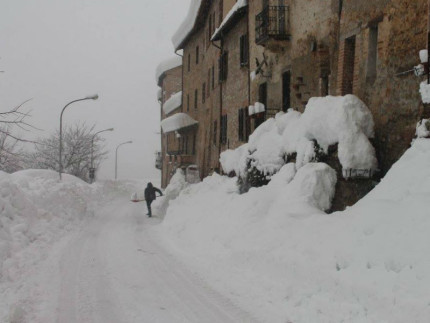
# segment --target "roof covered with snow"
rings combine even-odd
[[[182,57],[178,56],[174,56],[161,62],[157,67],[156,70],[156,81],[159,86],[161,86],[161,78],[164,74],[166,72],[182,65]]]
[[[172,42],[176,50],[181,49],[181,46],[186,39],[191,33],[193,30],[199,14],[200,10],[203,6],[202,5],[206,0],[191,0],[190,8],[186,17],[172,38]]]
[[[176,131],[198,124],[198,122],[185,113],[180,112],[182,113],[177,113],[161,121],[161,126],[164,133],[166,133]]]
[[[178,108],[181,107],[182,103],[182,91],[172,95],[163,105],[163,110],[166,115],[167,115]]]
[[[228,13],[220,25],[215,31],[211,38],[211,42],[212,41],[220,40],[222,33],[229,29],[234,22],[236,18],[240,17],[245,11],[244,9],[248,6],[248,0],[238,0]]]

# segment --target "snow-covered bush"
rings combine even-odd
[[[311,162],[323,162],[328,154],[328,150],[331,145],[338,144],[338,157],[343,169],[367,169],[374,170],[378,167],[374,148],[368,139],[374,136],[374,122],[370,111],[362,101],[352,94],[340,97],[311,98],[303,114],[291,109],[286,113],[278,113],[275,118],[269,119],[258,127],[250,137],[249,142],[235,150],[229,150],[222,153],[220,159],[223,169],[227,173],[234,171],[241,179],[239,184],[247,186],[254,181],[259,187],[274,174],[278,172],[284,164],[291,161],[293,156],[298,169]]]

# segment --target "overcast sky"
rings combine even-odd
[[[155,68],[161,60],[174,55],[171,37],[186,15],[191,0],[0,0],[0,69],[6,72],[0,74],[0,112],[30,98],[34,99],[26,105],[32,112],[32,117],[28,121],[44,131],[36,133],[38,137],[47,136],[59,127],[60,110],[69,102],[97,92],[100,97],[98,101],[86,101],[69,106],[63,116],[63,125],[69,125],[80,120],[92,124],[96,123],[96,130],[114,127],[116,131],[103,133],[109,152],[108,160],[103,163],[99,172],[99,178],[114,178],[115,147],[121,142],[133,140],[134,144],[122,146],[119,150],[118,178],[153,178],[159,176],[159,171],[154,168],[154,152],[160,147],[159,124],[160,111],[156,96]]]

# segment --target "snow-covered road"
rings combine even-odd
[[[57,307],[56,322],[64,323],[69,322],[197,322],[253,322],[252,318],[224,297],[216,292],[179,260],[174,257],[162,246],[157,235],[150,229],[160,221],[155,218],[148,219],[144,214],[147,208],[141,203],[135,204],[122,200],[118,200],[105,207],[89,224],[64,247],[60,261],[60,294]]]

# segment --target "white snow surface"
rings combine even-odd
[[[371,113],[364,103],[355,96],[348,95],[343,97],[327,97],[310,99],[303,114],[291,109],[286,113],[278,113],[275,118],[269,119],[258,127],[250,137],[247,145],[236,150],[236,154],[229,151],[222,153],[220,160],[224,171],[228,173],[235,170],[237,175],[242,175],[245,171],[247,160],[252,160],[252,165],[264,173],[271,175],[279,170],[284,163],[284,157],[289,154],[297,153],[297,159],[296,166],[299,168],[311,161],[314,156],[314,145],[312,140],[316,140],[323,150],[327,152],[329,146],[338,143],[338,157],[343,169],[377,169],[377,163],[374,148],[368,139],[374,136],[373,128],[374,124]]]
[[[430,85],[426,82],[428,81],[424,81],[420,83],[420,87],[419,91],[421,95],[423,103],[428,104],[430,103]]]
[[[255,114],[264,112],[265,110],[265,105],[263,103],[257,102],[253,105],[249,106],[248,111],[248,112],[250,116]]]
[[[329,198],[324,188],[329,187],[334,175],[324,164],[307,164],[296,172],[294,163],[285,165],[266,187],[253,188],[246,194],[238,195],[234,179],[215,175],[198,184],[189,186],[171,203],[161,229],[179,253],[203,273],[209,281],[217,285],[220,293],[233,295],[240,306],[251,309],[260,322],[427,322],[430,315],[430,263],[427,258],[430,253],[430,203],[428,198],[430,191],[430,139],[417,139],[406,153],[392,168],[380,184],[360,202],[345,211],[328,215],[318,210]]]
[[[186,181],[184,172],[182,169],[178,168],[175,173],[170,180],[169,184],[166,188],[162,197],[157,198],[153,205],[154,213],[162,217],[164,216],[168,207],[170,202],[178,197],[180,193],[188,184]]]
[[[268,185],[241,195],[237,192],[236,179],[214,175],[197,184],[187,185],[181,172],[177,172],[165,194],[171,197],[165,218],[145,218],[145,204],[129,202],[130,193],[142,194],[147,182],[110,181],[89,185],[71,176],[64,175],[62,183],[58,179],[58,174],[50,171],[29,170],[12,174],[0,173],[0,322],[30,322],[35,323],[66,322],[358,322],[427,322],[430,315],[430,263],[428,259],[430,252],[430,167],[430,140],[418,138],[377,187],[354,206],[345,211],[328,215],[321,211],[329,206],[336,180],[335,171],[323,163],[309,163],[299,168],[293,163],[283,165]],[[279,130],[287,127],[288,123],[275,120]]]
[[[426,138],[430,137],[430,119],[423,119],[417,123],[416,130],[416,136],[419,138]]]
[[[162,120],[161,122],[161,126],[164,133],[173,132],[196,124],[199,123],[188,115],[188,114],[180,112]]]
[[[157,66],[155,75],[157,84],[159,83],[160,79],[161,76],[166,72],[174,68],[178,67],[182,65],[182,57],[181,57],[177,55],[175,56],[170,58],[163,61]]]
[[[422,49],[424,50],[420,50],[419,55],[421,64],[422,63],[427,63],[428,61],[428,50],[426,49]]]
[[[182,106],[182,91],[179,92],[174,94],[163,104],[163,110],[166,115],[167,115],[176,109]]]
[[[181,44],[188,36],[193,29],[198,15],[198,13],[202,3],[202,0],[191,0],[190,7],[187,16],[171,39],[175,49],[181,49],[178,48]]]

